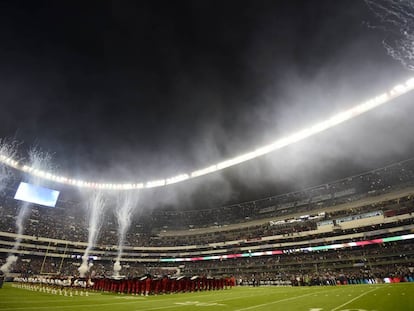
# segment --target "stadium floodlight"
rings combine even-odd
[[[164,180],[156,180],[154,181],[150,181],[145,184],[145,188],[151,188],[164,186],[166,183],[166,181]]]
[[[191,177],[187,174],[182,174],[174,177],[168,178],[166,180],[166,185],[172,184],[176,183],[181,182],[190,178]]]
[[[60,176],[36,169],[26,164],[21,164],[11,157],[0,154],[0,162],[29,174],[32,174],[41,178],[59,183],[66,184],[82,188],[91,188],[113,190],[127,190],[160,187],[177,183],[216,172],[245,162],[265,155],[303,140],[347,121],[387,103],[391,103],[394,99],[411,91],[414,89],[414,78],[411,78],[404,83],[395,86],[387,92],[377,96],[340,113],[334,115],[327,119],[277,140],[267,145],[258,148],[254,150],[192,172],[188,174],[184,173],[176,176],[152,181],[136,183],[131,182],[115,183],[100,183],[93,181],[76,180],[64,176]]]
[[[217,165],[213,165],[206,168],[195,171],[191,173],[191,178],[197,177],[208,174],[212,173],[216,171],[217,171]]]

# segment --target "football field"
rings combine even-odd
[[[0,311],[19,310],[49,310],[78,311],[87,310],[112,311],[179,310],[237,310],[241,311],[248,310],[281,310],[304,311],[403,311],[414,310],[414,283],[408,283],[373,285],[359,285],[316,287],[238,287],[226,290],[162,295],[145,297],[128,295],[121,295],[89,292],[88,296],[81,295],[66,296],[12,287],[11,283],[6,283],[0,291]]]

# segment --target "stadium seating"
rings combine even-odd
[[[414,232],[414,160],[408,160],[360,175],[296,192],[208,210],[154,210],[151,214],[134,218],[125,242],[122,275],[132,278],[148,274],[153,276],[194,275],[222,278],[235,276],[239,284],[260,285],[323,285],[375,282],[380,282],[386,279],[405,281],[413,280],[414,248],[410,239],[340,248],[328,248],[316,251],[296,251],[308,247],[323,246],[409,235]],[[23,276],[44,274],[51,275],[76,275],[88,237],[85,211],[79,202],[62,200],[56,209],[32,206],[26,222],[22,243],[16,254],[20,257],[12,272]],[[111,276],[117,248],[117,221],[109,209],[104,216],[104,225],[92,254],[91,277]],[[4,261],[16,238],[15,219],[20,207],[9,192],[0,203],[0,264]],[[265,254],[278,249],[282,254]],[[176,261],[181,258],[193,258],[193,260]],[[222,255],[235,255],[231,259]],[[216,255],[215,259],[203,258]]]

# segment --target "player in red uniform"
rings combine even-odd
[[[151,288],[151,282],[152,284],[151,280],[152,281],[150,277],[146,277],[145,282],[145,296],[148,296],[150,292]]]

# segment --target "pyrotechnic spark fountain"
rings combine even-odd
[[[15,141],[8,142],[8,141],[4,139],[0,139],[0,157],[4,158],[5,159],[9,159],[14,158],[16,154],[17,142]],[[1,161],[0,162],[0,193],[3,191],[6,186],[8,181],[12,174],[10,170],[9,171],[9,166],[5,163]]]
[[[10,271],[10,269],[14,264],[17,261],[18,257],[14,255],[9,255],[6,260],[6,261],[0,268],[1,271],[6,274]]]
[[[26,202],[23,202],[20,208],[19,213],[16,219],[17,237],[15,238],[15,242],[12,249],[9,254],[5,264],[0,268],[4,273],[8,273],[15,262],[19,258],[12,253],[19,249],[20,244],[22,240],[22,236],[24,232],[24,223],[29,213],[30,204]],[[52,157],[49,153],[41,151],[36,148],[32,148],[29,152],[29,157],[31,165],[34,169],[52,171],[53,168],[51,163]],[[30,178],[31,183],[38,185],[41,183],[42,179],[31,175]],[[11,150],[9,145],[6,150]],[[4,154],[2,149],[0,154]]]
[[[133,213],[135,206],[136,208],[137,198],[135,193],[128,192],[118,193],[117,200],[117,207],[115,211],[118,223],[118,247],[117,256],[113,268],[114,272],[114,276],[119,276],[119,273],[122,268],[120,261],[122,256],[125,238],[127,232],[130,226]]]
[[[13,247],[13,250],[17,250],[20,245],[22,239],[21,235],[22,236],[24,232],[24,222],[28,214],[29,208],[29,203],[25,202],[23,202],[20,208],[19,213],[16,220],[17,234],[18,235],[15,241],[15,243]]]
[[[102,224],[102,218],[106,201],[102,191],[97,189],[96,191],[88,192],[87,203],[86,205],[89,219],[88,232],[88,244],[86,248],[82,257],[82,263],[78,270],[81,277],[85,277],[86,273],[89,271],[90,267],[89,263],[88,263],[90,251],[91,251],[96,243],[97,238]]]
[[[403,64],[407,68],[414,71],[414,2],[410,0],[366,0],[367,4],[374,13],[381,21],[386,32],[389,33],[389,37],[385,39],[383,43],[389,55]]]
[[[6,260],[6,263],[1,266],[0,270],[7,274],[10,270],[18,258],[18,257],[12,254],[16,251],[17,251],[20,246],[22,240],[22,236],[24,232],[24,222],[28,214],[29,209],[29,205],[27,202],[23,202],[21,206],[16,220],[17,234],[12,250],[10,251],[8,256]]]
[[[38,148],[34,147],[29,150],[29,157],[31,165],[31,166],[34,170],[43,171],[48,171],[46,172],[52,173],[56,170],[54,166],[52,164],[52,156],[49,152],[43,151]],[[31,174],[30,177],[30,182],[33,184],[37,185],[41,185],[41,184],[44,179],[39,176]]]

